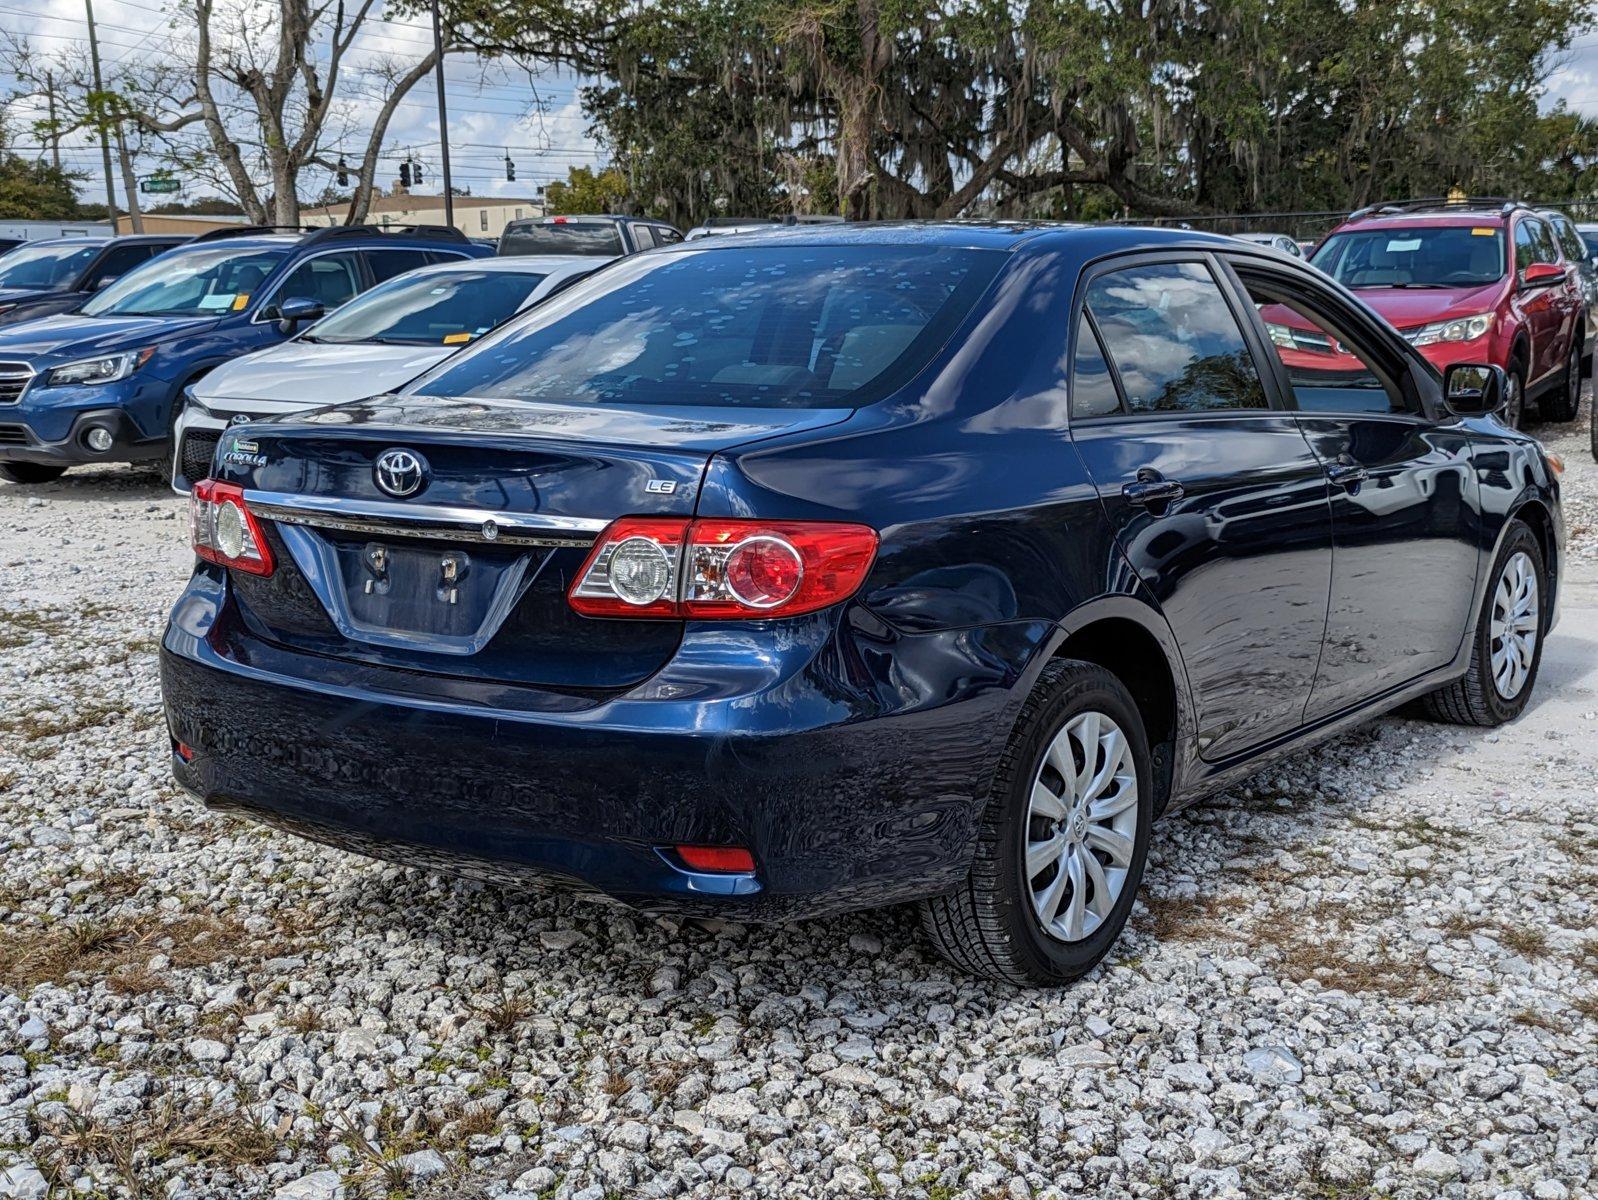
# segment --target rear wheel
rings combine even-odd
[[[1468,672],[1460,679],[1424,698],[1424,706],[1432,718],[1457,724],[1495,726],[1514,719],[1524,710],[1534,686],[1541,657],[1546,574],[1540,543],[1530,528],[1518,520],[1513,525],[1495,559],[1489,586],[1473,635],[1472,656]]]
[[[1580,343],[1573,341],[1568,356],[1564,375],[1558,385],[1546,393],[1540,403],[1542,413],[1547,420],[1561,423],[1575,420],[1579,406],[1582,372],[1581,368],[1582,356]]]
[[[1105,956],[1126,922],[1142,876],[1153,814],[1149,751],[1140,714],[1123,684],[1103,667],[1074,660],[1051,662],[1022,712],[1012,743],[1001,761],[984,813],[976,855],[968,878],[954,893],[922,902],[924,928],[940,953],[959,968],[997,980],[1020,984],[1059,985],[1087,973]]]
[[[15,484],[39,484],[54,481],[63,475],[67,468],[57,466],[19,462],[0,464],[0,478]]]
[[[1590,449],[1594,460],[1598,462],[1598,375],[1595,375],[1595,396],[1593,402],[1590,406]]]

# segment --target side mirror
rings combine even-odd
[[[1507,380],[1505,370],[1497,365],[1456,363],[1446,368],[1444,375],[1444,402],[1449,411],[1458,417],[1471,417],[1487,415],[1497,411],[1503,403]]]
[[[276,319],[280,331],[286,335],[291,334],[302,324],[306,324],[319,320],[324,314],[324,307],[319,301],[306,297],[291,297],[284,300],[269,312],[270,319]]]
[[[1521,285],[1528,288],[1544,286],[1564,280],[1565,268],[1555,263],[1539,263],[1530,264],[1521,274]]]

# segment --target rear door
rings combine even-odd
[[[1531,344],[1531,359],[1526,384],[1533,389],[1550,374],[1562,366],[1567,343],[1562,336],[1562,329],[1569,318],[1561,296],[1563,289],[1553,283],[1526,287],[1524,277],[1526,269],[1536,263],[1557,263],[1559,256],[1550,230],[1540,218],[1528,215],[1521,218],[1515,229],[1515,263],[1518,294],[1517,302],[1529,329]]]
[[[1158,602],[1178,639],[1197,710],[1200,754],[1214,762],[1298,727],[1312,687],[1323,638],[1332,559],[1327,480],[1292,414],[1276,406],[1259,365],[1263,351],[1236,292],[1209,254],[1114,259],[1088,278],[1076,329],[1072,390],[1072,434],[1129,563]]]
[[[1368,699],[1452,661],[1469,623],[1479,552],[1474,538],[1475,480],[1468,440],[1455,422],[1439,423],[1426,414],[1408,356],[1396,339],[1349,302],[1308,275],[1237,255],[1231,261],[1264,329],[1278,383],[1299,410],[1298,420],[1330,483],[1333,554],[1326,641],[1308,711],[1312,720]]]

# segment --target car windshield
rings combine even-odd
[[[554,254],[559,255],[618,256],[625,252],[618,225],[613,222],[554,221],[543,223],[507,226],[497,251],[502,255]]]
[[[997,272],[1002,253],[937,246],[825,246],[797,245],[633,256],[540,306],[528,317],[413,382],[407,390],[441,396],[634,406],[652,404],[811,408],[856,406],[884,396],[927,363]]]
[[[477,338],[513,315],[546,275],[538,272],[463,270],[402,276],[354,300],[312,328],[302,340],[335,343],[368,342],[417,345],[457,345]]]
[[[1327,239],[1312,257],[1314,265],[1349,288],[1449,288],[1479,286],[1500,279],[1507,269],[1503,230],[1497,226],[1473,226],[1409,227],[1354,231],[1337,234]]]
[[[0,258],[0,288],[15,288],[50,290],[65,287],[72,283],[101,249],[99,242],[73,244],[63,243],[17,247]]]
[[[128,273],[86,304],[82,311],[89,316],[189,316],[216,315],[243,310],[285,255],[287,250],[231,247],[224,244],[173,250]]]

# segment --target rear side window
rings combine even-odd
[[[374,284],[382,283],[399,275],[428,264],[432,257],[426,251],[384,248],[364,251]]]
[[[113,247],[96,266],[91,276],[85,282],[85,290],[94,290],[104,286],[142,264],[167,247],[140,243]]]
[[[538,254],[616,256],[624,253],[619,226],[613,222],[597,222],[567,221],[563,222],[516,224],[509,226],[502,235],[498,250],[500,255],[519,255]]]
[[[1105,354],[1090,320],[1084,317],[1079,325],[1073,362],[1070,397],[1070,411],[1073,418],[1084,418],[1110,415],[1121,411],[1120,398]]]
[[[1587,249],[1576,227],[1568,220],[1557,216],[1550,221],[1556,239],[1565,258],[1572,263],[1579,262],[1588,257]]]
[[[1128,409],[1134,413],[1168,413],[1267,408],[1268,403],[1259,373],[1223,291],[1203,263],[1155,263],[1112,271],[1093,280],[1086,301],[1103,338],[1104,348],[1118,371]]]
[[[1005,260],[998,252],[932,246],[784,246],[633,256],[532,310],[532,315],[413,383],[411,390],[437,395],[553,402],[820,408],[868,404],[906,381],[941,347]]]

